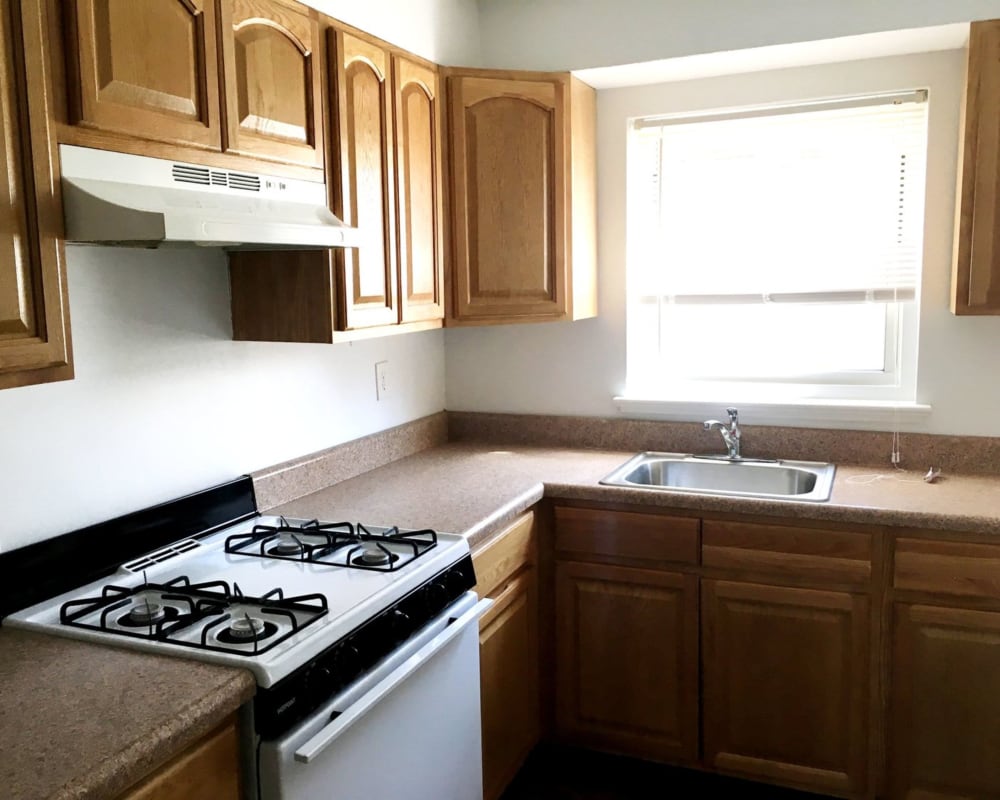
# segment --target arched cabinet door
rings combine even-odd
[[[444,315],[443,289],[443,247],[441,161],[441,101],[437,71],[405,56],[394,56],[393,69],[395,118],[396,177],[397,181],[399,286],[402,322],[442,319]]]
[[[220,151],[222,138],[219,93],[217,39],[217,10],[214,0],[159,0],[155,2],[136,2],[132,0],[72,0],[66,4],[67,95],[72,123],[83,127],[151,140]]]
[[[388,50],[377,44],[331,27],[329,33],[332,133],[332,163],[335,167],[331,181],[333,212],[361,232],[362,243],[358,248],[336,249],[333,254],[337,267],[338,303],[338,328],[348,330],[398,323],[398,306],[395,243],[395,183],[391,145],[392,135],[391,61]]]
[[[565,163],[565,85],[559,80],[508,79],[464,76],[451,78],[451,133],[455,262],[455,313],[460,318],[505,318],[540,315],[559,316],[565,312]]]
[[[309,167],[323,168],[323,149],[320,63],[318,59],[319,31],[315,13],[304,6],[271,0],[221,0],[221,35],[227,116],[225,150],[238,154]]]

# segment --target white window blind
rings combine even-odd
[[[919,284],[923,222],[923,192],[926,155],[926,92],[919,91],[900,95],[867,97],[699,117],[646,118],[635,122],[630,180],[638,183],[631,195],[629,268],[632,302],[664,304],[854,303],[914,300]]]

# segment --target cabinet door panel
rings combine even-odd
[[[491,800],[500,796],[540,737],[540,722],[536,570],[530,566],[510,583],[496,599],[495,606],[482,621],[480,635],[484,797]]]
[[[313,167],[323,167],[320,79],[316,56],[319,35],[317,22],[306,8],[286,5],[275,0],[222,0],[222,48],[224,57],[228,138],[225,149],[239,154]]]
[[[71,378],[69,328],[62,232],[62,209],[56,172],[55,137],[51,127],[51,92],[48,82],[44,8],[31,0],[20,4],[21,31],[19,37],[15,4],[0,4],[0,183],[0,388]],[[22,58],[27,61],[28,69],[22,70]]]
[[[220,150],[221,133],[215,4],[209,0],[167,0],[137,3],[131,0],[76,0],[70,5],[72,22],[67,43],[72,121],[76,124],[135,137]]]
[[[557,564],[556,578],[557,606],[557,724],[560,734],[572,741],[637,756],[665,760],[694,761],[697,757],[698,662],[697,621],[697,576],[606,566],[564,562]]]
[[[190,748],[123,796],[118,800],[238,800],[240,793],[239,747],[235,721],[230,721],[216,731]]]
[[[336,76],[332,84],[334,160],[339,164],[339,180],[333,190],[333,211],[347,223],[358,228],[362,239],[360,247],[335,250],[334,255],[338,269],[339,329],[349,329],[394,324],[398,322],[394,233],[394,184],[391,146],[390,56],[386,49],[340,31],[330,29],[330,73]]]
[[[561,82],[452,77],[451,130],[455,240],[455,303],[457,317],[510,317],[520,315],[565,315],[567,307],[565,293],[566,169],[565,88]]]
[[[1000,187],[997,176],[1000,165],[1000,33],[1000,20],[973,22],[970,31],[966,96],[964,102],[964,137],[960,165],[959,208],[953,274],[952,311],[957,314],[1000,314],[1000,244],[996,232],[1000,223]]]
[[[890,786],[893,798],[921,799],[1000,798],[1000,759],[996,756],[1000,734],[1000,613],[896,604],[894,619],[893,658],[890,707]]]
[[[858,794],[865,791],[869,694],[869,600],[864,596],[841,592],[819,591],[707,580],[702,587],[703,708],[705,733],[705,761],[710,767],[825,792]]]
[[[405,322],[444,318],[444,308],[442,299],[443,265],[441,174],[440,105],[437,73],[432,69],[400,56],[394,56],[395,123],[401,320]]]

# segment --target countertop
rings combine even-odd
[[[248,671],[81,642],[71,639],[6,628],[0,630],[0,796],[14,800],[109,800],[212,730],[228,715],[253,696],[256,682]]]
[[[746,513],[766,516],[1000,534],[1000,478],[975,475],[944,475],[931,485],[923,481],[921,472],[839,466],[828,503],[753,499],[601,486],[598,481],[635,453],[619,451],[455,443],[430,448],[266,511],[290,516],[432,528],[465,535],[474,548],[542,498],[602,501],[710,512]],[[175,658],[140,653],[4,628],[0,632],[0,786],[5,797],[32,800],[47,798],[110,798],[197,740],[253,695],[255,682],[249,672]]]
[[[711,512],[744,513],[767,516],[992,534],[1000,534],[1000,477],[944,474],[933,483],[923,481],[923,472],[838,465],[830,500],[823,503],[787,500],[767,500],[602,486],[598,481],[635,454],[634,452],[456,443],[429,449],[271,509],[268,513],[331,520],[362,521],[406,527],[426,527],[465,535],[473,548],[542,498],[603,501]]]

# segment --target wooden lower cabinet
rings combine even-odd
[[[240,800],[241,794],[238,736],[235,717],[231,717],[227,722],[129,791],[120,796],[118,800]]]
[[[695,762],[698,752],[698,583],[697,575],[596,564],[561,562],[556,564],[556,724],[559,737],[574,743],[657,760]]]
[[[719,580],[702,581],[702,617],[704,762],[708,768],[821,792],[855,796],[866,792],[870,677],[870,620],[868,596],[844,592],[783,587]]]
[[[530,566],[507,586],[495,600],[495,605],[481,621],[480,637],[484,799],[494,800],[500,796],[540,737],[538,609],[537,598],[537,570]]]
[[[535,515],[529,511],[473,555],[478,593],[495,601],[480,622],[480,655],[484,800],[497,800],[503,792],[541,736],[539,609],[538,592],[539,588]]]
[[[1000,798],[1000,612],[961,609],[897,602],[894,607],[889,733],[889,796],[911,800],[946,800]]]

